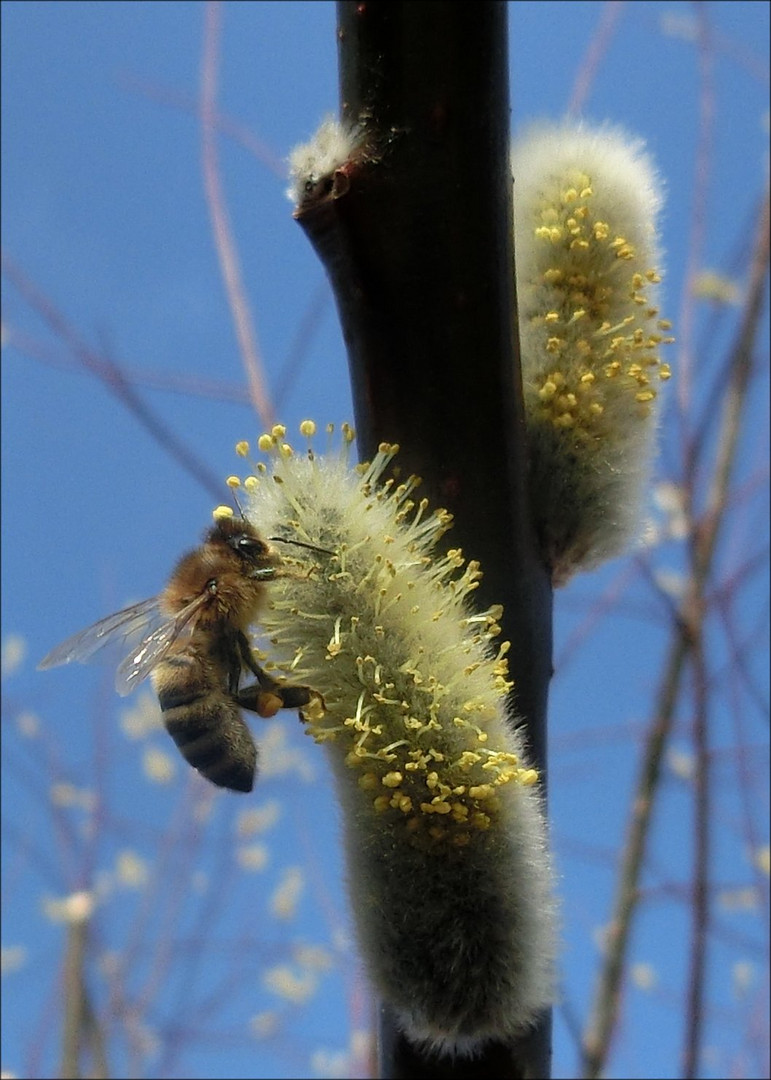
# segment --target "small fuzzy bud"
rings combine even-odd
[[[662,183],[641,143],[614,129],[567,122],[533,129],[513,146],[515,245],[522,367],[531,460],[531,493],[536,529],[556,586],[565,583],[577,570],[588,570],[618,553],[640,533],[641,510],[654,447],[658,382],[669,379],[669,367],[661,362],[661,348],[672,341],[658,310],[658,284],[661,279],[656,220],[660,208]]]
[[[289,158],[290,184],[285,194],[297,206],[318,195],[320,189],[331,185],[335,172],[346,164],[355,146],[355,140],[351,132],[329,115],[308,142],[296,146],[291,152]]]
[[[354,432],[343,427],[341,453],[284,455],[278,439],[259,440],[269,455],[268,480],[257,487],[245,512],[265,535],[278,534],[315,548],[287,546],[284,573],[271,584],[270,604],[261,621],[277,663],[321,695],[304,714],[307,733],[325,747],[335,773],[344,824],[351,906],[366,969],[379,995],[390,1005],[409,1038],[449,1053],[470,1053],[490,1038],[505,1040],[525,1030],[552,999],[555,941],[551,872],[539,784],[509,709],[505,646],[497,642],[501,607],[478,613],[469,602],[481,571],[454,549],[441,556],[433,548],[450,523],[450,515],[413,498],[417,478],[384,482],[382,475],[398,448],[384,442],[370,465],[354,467],[347,461]]]

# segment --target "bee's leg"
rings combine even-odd
[[[236,697],[241,679],[243,669],[242,664],[242,655],[243,651],[240,639],[243,635],[239,633],[236,637],[234,648],[229,648],[227,653],[228,669],[227,677],[228,681],[228,691],[231,696]]]
[[[244,634],[239,632],[237,636],[237,641],[238,651],[242,662],[257,678],[259,683],[268,687],[275,682],[265,672],[255,659],[253,652]]]
[[[266,673],[256,661],[244,635],[239,633],[239,650],[244,663],[256,676],[258,682],[237,691],[234,695],[240,706],[267,718],[272,717],[282,708],[299,709],[309,704],[314,697],[321,696],[306,686],[293,686],[276,680]]]
[[[250,710],[265,718],[271,718],[282,708],[298,709],[308,705],[315,694],[309,687],[280,684],[270,679],[271,685],[267,686],[255,683],[240,689],[235,696],[237,703],[242,707]]]

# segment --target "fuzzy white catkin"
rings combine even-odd
[[[355,144],[353,134],[331,116],[327,116],[322,122],[319,128],[310,140],[293,148],[289,157],[289,171],[290,183],[286,191],[287,197],[295,204],[299,206],[317,186],[332,176],[337,168],[342,167],[347,161]]]
[[[671,342],[669,321],[659,319],[658,290],[661,275],[657,223],[662,201],[662,182],[642,142],[613,127],[569,121],[532,127],[513,145],[515,251],[524,397],[530,448],[530,486],[533,517],[541,548],[555,586],[563,585],[578,571],[589,570],[621,552],[641,534],[645,493],[651,470],[657,418],[657,383],[670,377],[669,365],[661,362],[661,347]],[[336,174],[360,160],[376,161],[361,129],[355,133],[328,116],[313,137],[290,154],[290,196],[299,211],[333,189]]]
[[[555,586],[619,553],[640,533],[643,502],[655,443],[657,386],[671,374],[659,355],[671,325],[659,317],[657,296],[661,264],[656,224],[662,200],[662,183],[642,143],[616,129],[570,121],[533,128],[512,146],[516,269],[523,380],[531,457],[531,489],[535,524]]]
[[[412,500],[413,483],[381,485],[380,475],[396,450],[385,445],[365,470],[352,468],[344,451],[320,456],[290,451],[281,426],[259,441],[269,458],[244,485],[251,493],[247,514],[265,536],[283,536],[328,549],[332,555],[288,548],[288,575],[271,583],[271,601],[260,628],[270,637],[270,656],[287,669],[292,682],[306,683],[323,695],[325,709],[307,710],[306,731],[325,746],[334,769],[344,825],[350,901],[364,964],[377,992],[391,1006],[408,1037],[449,1053],[467,1054],[491,1038],[506,1039],[524,1031],[553,999],[555,939],[552,881],[541,795],[507,706],[506,650],[496,642],[500,609],[476,613],[468,600],[480,575],[476,563],[465,564],[458,550],[439,556],[432,549],[449,524],[449,515]],[[310,436],[315,426],[306,421],[300,430]],[[353,434],[343,426],[346,449]]]

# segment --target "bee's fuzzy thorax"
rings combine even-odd
[[[469,1052],[488,1038],[505,1038],[527,1027],[552,997],[554,951],[551,876],[539,785],[508,710],[507,646],[498,644],[500,608],[476,612],[469,602],[481,573],[454,548],[439,556],[433,546],[451,523],[446,511],[432,511],[414,496],[414,478],[398,485],[381,477],[397,448],[383,445],[370,466],[353,468],[346,459],[353,432],[343,427],[344,450],[320,457],[292,452],[280,426],[258,444],[270,458],[244,486],[253,490],[247,513],[266,536],[279,531],[336,553],[332,556],[300,554],[306,572],[272,582],[262,626],[271,641],[271,655],[324,696],[325,708],[307,716],[307,731],[329,751],[344,816],[352,907],[366,967],[380,995],[390,1003],[410,1037],[452,1052]],[[315,427],[307,421],[300,430],[309,438]]]

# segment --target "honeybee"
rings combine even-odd
[[[262,717],[272,717],[282,708],[303,708],[317,695],[309,687],[288,685],[271,678],[255,660],[245,633],[258,618],[265,599],[265,584],[280,574],[281,557],[244,518],[221,518],[206,532],[202,546],[181,557],[162,593],[109,616],[69,638],[47,654],[37,667],[47,669],[76,660],[83,662],[108,643],[142,635],[138,645],[118,664],[115,687],[122,697],[149,676],[159,700],[165,726],[187,762],[214,784],[236,791],[251,792],[256,774],[258,748],[239,710],[247,709]],[[255,675],[257,682],[241,687],[241,677],[247,669]]]

